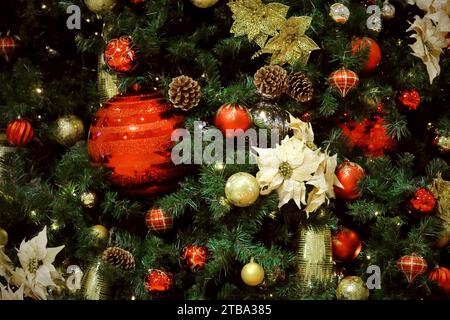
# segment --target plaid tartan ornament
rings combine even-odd
[[[355,88],[359,83],[359,79],[358,75],[354,72],[343,67],[341,69],[337,70],[330,74],[329,78],[329,82],[332,87],[338,90],[342,97],[345,98],[348,92]]]
[[[417,276],[422,274],[426,272],[427,268],[427,261],[423,258],[414,253],[413,254],[404,256],[400,258],[397,262],[397,268],[404,273],[409,283],[411,283]]]
[[[147,212],[146,217],[146,224],[149,229],[154,232],[161,233],[163,233],[173,228],[174,218],[159,208],[152,208]]]
[[[18,49],[19,45],[19,38],[9,35],[2,37],[0,37],[0,52],[3,56],[7,62],[9,62],[17,47]]]

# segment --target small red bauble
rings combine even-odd
[[[351,51],[353,55],[358,54],[361,50],[363,51],[368,50],[368,57],[366,63],[365,61],[363,72],[369,72],[373,71],[377,68],[380,63],[381,59],[381,50],[379,46],[376,41],[370,38],[366,37],[362,38],[358,37],[351,42]]]
[[[159,233],[163,233],[169,230],[173,227],[174,218],[159,208],[152,208],[147,212],[146,217],[146,224],[148,228],[152,231]]]
[[[222,131],[222,133],[226,135],[226,138],[232,138],[240,134],[240,132],[234,132],[237,130],[241,130],[244,132],[252,126],[252,120],[250,114],[246,108],[242,106],[235,104],[225,104],[218,110],[215,119],[215,126]]]
[[[338,90],[342,97],[345,98],[349,91],[356,87],[359,83],[359,79],[358,75],[354,72],[344,67],[330,74],[329,78],[329,82],[332,87]]]
[[[411,110],[415,110],[419,107],[421,98],[419,93],[416,89],[413,89],[409,90],[405,90],[401,91],[398,97],[398,99],[403,106]]]
[[[31,142],[34,136],[34,128],[28,120],[20,119],[18,120],[14,120],[10,122],[7,126],[6,133],[7,139],[10,144],[18,147],[22,147]]]
[[[146,278],[145,287],[146,291],[150,293],[163,293],[168,291],[172,288],[173,284],[173,279],[172,275],[163,271],[155,269],[150,269],[148,274]]]
[[[429,278],[434,281],[438,283],[438,284],[446,293],[450,293],[450,271],[448,268],[442,267],[437,267],[429,273]]]
[[[419,212],[427,214],[428,213],[432,212],[435,208],[436,202],[435,198],[432,192],[424,188],[419,188],[421,189],[416,190],[413,197],[410,201],[410,204],[413,209]]]
[[[414,253],[413,254],[404,256],[398,259],[397,264],[397,268],[404,273],[407,279],[410,284],[417,276],[426,272],[427,268],[427,263],[425,259],[421,257]]]
[[[145,0],[129,0],[131,3],[136,4],[141,4],[145,2]]]
[[[348,201],[352,201],[358,199],[360,195],[357,188],[359,182],[365,177],[365,173],[363,168],[357,164],[346,160],[337,168],[336,175],[343,186],[343,189],[337,186],[333,187],[337,197],[344,200]]]
[[[125,193],[133,195],[150,195],[160,192],[165,192],[176,188],[178,179],[184,175],[185,168],[181,166],[175,166],[171,158],[171,150],[174,144],[171,138],[173,131],[182,126],[184,119],[170,103],[166,103],[162,94],[158,93],[149,94],[117,96],[108,101],[96,114],[90,129],[88,144],[88,149],[92,162],[97,165],[105,167],[111,171],[109,178],[111,183],[120,187]]]
[[[353,260],[357,257],[360,252],[362,248],[362,243],[357,233],[351,230],[347,229],[340,231],[334,235],[332,241],[332,245],[333,257],[335,261],[342,262],[348,262]]]
[[[120,72],[128,72],[132,70],[136,65],[136,55],[131,38],[129,37],[121,37],[118,39],[113,39],[108,42],[105,52],[105,62],[109,68],[115,71]]]
[[[193,272],[203,269],[205,268],[208,253],[207,252],[207,248],[203,246],[197,245],[188,245],[183,248],[180,257],[180,261],[183,266]]]
[[[19,47],[19,43],[18,38],[10,35],[6,35],[8,36],[2,37],[0,39],[0,54],[2,54],[6,61],[9,62],[13,55],[17,47]]]

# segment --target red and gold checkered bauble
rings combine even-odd
[[[417,276],[426,272],[427,268],[427,261],[423,258],[414,253],[413,254],[404,256],[397,260],[397,268],[404,273],[407,279],[410,284]]]
[[[359,83],[359,79],[358,75],[354,72],[343,67],[342,68],[330,74],[329,78],[329,82],[332,87],[338,90],[341,96],[345,98],[349,91],[356,87]]]
[[[168,291],[172,288],[173,284],[173,278],[171,274],[160,270],[154,269],[150,269],[148,275],[146,276],[145,287],[146,291],[150,293],[163,293]]]
[[[169,230],[173,227],[174,218],[159,208],[152,208],[147,212],[146,217],[146,224],[148,228],[152,231],[160,233],[163,233]]]
[[[18,147],[22,147],[31,142],[34,136],[34,129],[31,123],[27,120],[21,119],[17,119],[19,120],[14,120],[9,123],[6,130],[6,134],[8,142],[13,145]]]
[[[3,56],[7,62],[9,62],[16,49],[19,45],[18,38],[8,35],[8,36],[0,38],[0,52]]]
[[[205,267],[208,253],[206,247],[198,245],[188,245],[183,248],[180,257],[180,263],[186,268],[193,272],[203,269]]]
[[[136,65],[136,54],[133,48],[132,38],[123,36],[118,39],[113,39],[108,42],[105,52],[105,62],[109,68],[115,71],[120,72],[127,72],[132,70]]]

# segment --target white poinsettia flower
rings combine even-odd
[[[12,274],[9,281],[17,286],[20,285],[24,285],[24,292],[25,296],[35,299],[42,300],[47,300],[47,288],[50,286],[56,286],[50,274],[43,269],[36,270],[36,273],[32,273],[28,272],[21,268],[16,268]]]
[[[0,300],[24,300],[24,287],[23,285],[18,288],[15,292],[8,286],[9,287],[5,287],[0,285]]]
[[[315,147],[314,142],[314,134],[311,123],[304,122],[299,119],[294,117],[290,114],[290,120],[289,127],[293,130],[294,134],[294,136],[300,140],[305,142],[307,146],[314,147]]]
[[[0,246],[0,276],[4,277],[7,279],[8,279],[8,275],[13,271],[13,268],[12,263],[10,259],[4,252],[4,247],[2,246]]]

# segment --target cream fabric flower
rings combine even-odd
[[[304,122],[299,119],[294,117],[290,114],[290,122],[289,126],[293,131],[294,132],[294,136],[300,140],[305,142],[307,146],[311,146],[310,147],[314,146],[315,148],[314,141],[314,134],[311,123]]]
[[[18,289],[14,292],[9,286],[7,288],[1,285],[0,286],[0,300],[24,300],[24,287],[23,285]]]

